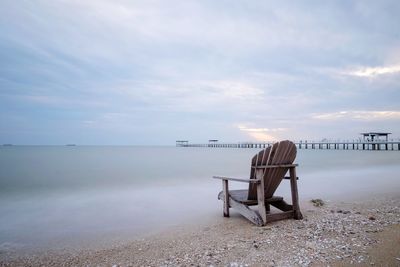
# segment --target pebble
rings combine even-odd
[[[172,233],[166,237],[154,237],[135,241],[124,247],[89,253],[53,255],[49,252],[44,255],[40,255],[29,258],[18,258],[5,262],[0,257],[0,266],[41,266],[58,266],[62,265],[83,266],[110,266],[114,267],[123,266],[233,266],[231,267],[268,265],[275,266],[292,266],[296,265],[305,266],[326,266],[338,260],[366,265],[374,265],[366,251],[371,245],[376,243],[375,234],[381,231],[387,226],[400,223],[400,198],[392,202],[366,202],[362,204],[329,203],[311,212],[304,212],[305,219],[299,221],[295,220],[287,220],[275,222],[261,228],[255,227],[245,220],[238,217],[234,217],[219,224],[204,227],[197,231],[180,233]],[[360,216],[361,212],[365,214],[375,214],[367,216]],[[115,261],[119,264],[109,264]],[[400,262],[400,257],[395,259]]]

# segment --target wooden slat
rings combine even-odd
[[[259,226],[263,226],[264,224],[263,220],[257,212],[251,209],[245,205],[238,202],[237,202],[231,198],[229,200],[232,208],[234,208],[242,215],[249,220],[255,224]]]
[[[213,176],[214,179],[228,180],[240,182],[253,183],[257,184],[258,182],[259,184],[260,180],[254,179],[247,179],[237,178],[222,176]]]
[[[292,165],[293,162],[296,156],[296,147],[292,142],[288,141],[282,141],[273,161],[273,165]],[[271,197],[274,193],[281,182],[284,176],[288,170],[288,168],[277,168],[279,169],[274,169],[268,174],[272,177],[265,177],[265,179],[272,179],[267,188],[266,186],[266,197]]]
[[[272,196],[273,194],[268,193],[268,189],[271,188],[272,184],[272,180],[274,179],[274,175],[275,169],[265,169],[264,174],[265,185],[264,189],[266,196]],[[283,142],[279,142],[274,144],[270,153],[269,157],[266,162],[266,165],[277,165],[275,161],[276,161],[275,158],[276,158],[278,153],[279,153],[279,148],[282,147]]]
[[[278,161],[280,165],[284,165],[288,163],[290,163],[290,164],[294,161],[296,148],[295,148],[294,144],[288,141],[284,141],[284,147],[282,148],[282,152]],[[281,182],[283,177],[286,173],[288,169],[283,169],[276,169],[275,172],[276,177],[273,180],[271,188],[266,189],[269,190],[273,194]]]
[[[280,183],[283,178],[282,176],[286,173],[289,167],[297,166],[297,164],[292,164],[296,155],[296,147],[292,142],[288,141],[283,141],[276,143],[271,147],[266,148],[255,155],[252,160],[252,166],[251,170],[250,179],[254,179],[256,169],[262,168],[266,171],[264,173],[265,185],[265,191],[266,197],[272,197]],[[255,200],[257,197],[256,185],[249,185],[249,199]],[[274,169],[278,168],[282,169],[278,171],[268,170],[270,169]]]
[[[290,176],[287,176],[283,177],[283,179],[289,180],[292,178]],[[296,180],[299,180],[299,177],[296,177]]]
[[[257,166],[259,163],[259,158],[263,159],[265,156],[265,155],[270,148],[269,147],[261,151],[255,155],[254,156],[251,160],[251,165],[249,166]],[[255,184],[249,184],[249,197],[248,195],[249,200],[257,200],[257,188]],[[250,179],[256,179],[255,170],[255,169],[250,168]],[[262,155],[260,158],[260,153],[262,153]]]
[[[292,211],[285,211],[287,212],[283,212],[271,214],[267,215],[266,219],[266,223],[272,222],[274,221],[286,219],[293,218],[294,216],[294,212]]]
[[[289,211],[293,210],[293,206],[291,205],[290,205],[283,200],[283,197],[282,200],[278,201],[271,202],[271,205],[283,211]]]
[[[263,169],[278,168],[285,168],[296,167],[299,165],[297,164],[283,164],[281,165],[265,165],[251,166],[251,168],[255,168],[255,169],[259,168]]]
[[[250,206],[259,204],[257,200],[250,200],[247,198],[248,194],[248,190],[244,189],[240,190],[229,190],[229,197],[230,197],[236,201]],[[279,196],[274,196],[271,198],[265,199],[265,202],[268,203],[272,203],[279,202],[283,201],[283,197]],[[224,198],[224,191],[220,191],[218,195],[218,199],[223,200]]]
[[[262,153],[262,156],[261,165],[266,165],[266,163],[269,157],[272,147],[267,147],[267,148],[261,151],[254,156],[251,161],[251,166],[257,166],[257,165],[259,161],[258,160],[260,153]],[[250,183],[248,193],[249,191],[248,199],[251,200],[257,200],[257,188],[255,184],[251,184]],[[250,171],[250,179],[256,179],[255,174],[255,168],[251,168]]]

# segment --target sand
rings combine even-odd
[[[162,233],[135,240],[125,244],[116,244],[103,249],[49,250],[33,255],[22,255],[7,251],[0,251],[0,266],[347,266],[352,264],[356,266],[400,266],[400,194],[389,196],[380,196],[348,201],[326,201],[322,207],[314,207],[308,199],[301,204],[304,220],[285,220],[269,224],[263,228],[255,226],[233,211],[230,218],[219,217],[207,225],[188,225],[171,229]]]
[[[382,232],[378,233],[375,237],[378,242],[367,249],[368,262],[354,263],[353,266],[364,266],[369,263],[369,265],[374,266],[400,266],[400,224],[397,224],[384,228]],[[342,267],[349,266],[351,262],[347,260],[348,261],[342,261],[336,262],[332,266]]]

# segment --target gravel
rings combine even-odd
[[[39,254],[26,256],[14,254],[10,251],[0,251],[0,266],[158,266],[270,266],[295,266],[328,265],[340,261],[356,264],[373,265],[368,251],[371,247],[379,242],[378,234],[391,226],[400,224],[400,196],[398,197],[382,198],[350,203],[324,201],[324,205],[317,207],[303,204],[303,220],[287,220],[275,222],[263,227],[254,226],[235,212],[231,218],[218,217],[216,222],[207,226],[189,226],[173,230],[143,239],[135,240],[128,244],[115,246],[100,250],[58,251],[46,251]]]

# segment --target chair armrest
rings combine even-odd
[[[297,164],[284,164],[282,165],[263,165],[255,166],[251,166],[251,168],[260,169],[278,168],[287,168],[296,167],[299,165]]]
[[[290,176],[286,176],[282,179],[288,179],[288,180],[292,178]],[[299,180],[299,177],[296,177],[296,180]]]
[[[260,183],[260,180],[256,179],[247,179],[237,178],[221,176],[213,176],[214,180],[215,179],[227,180],[240,182],[253,183],[257,184]]]

